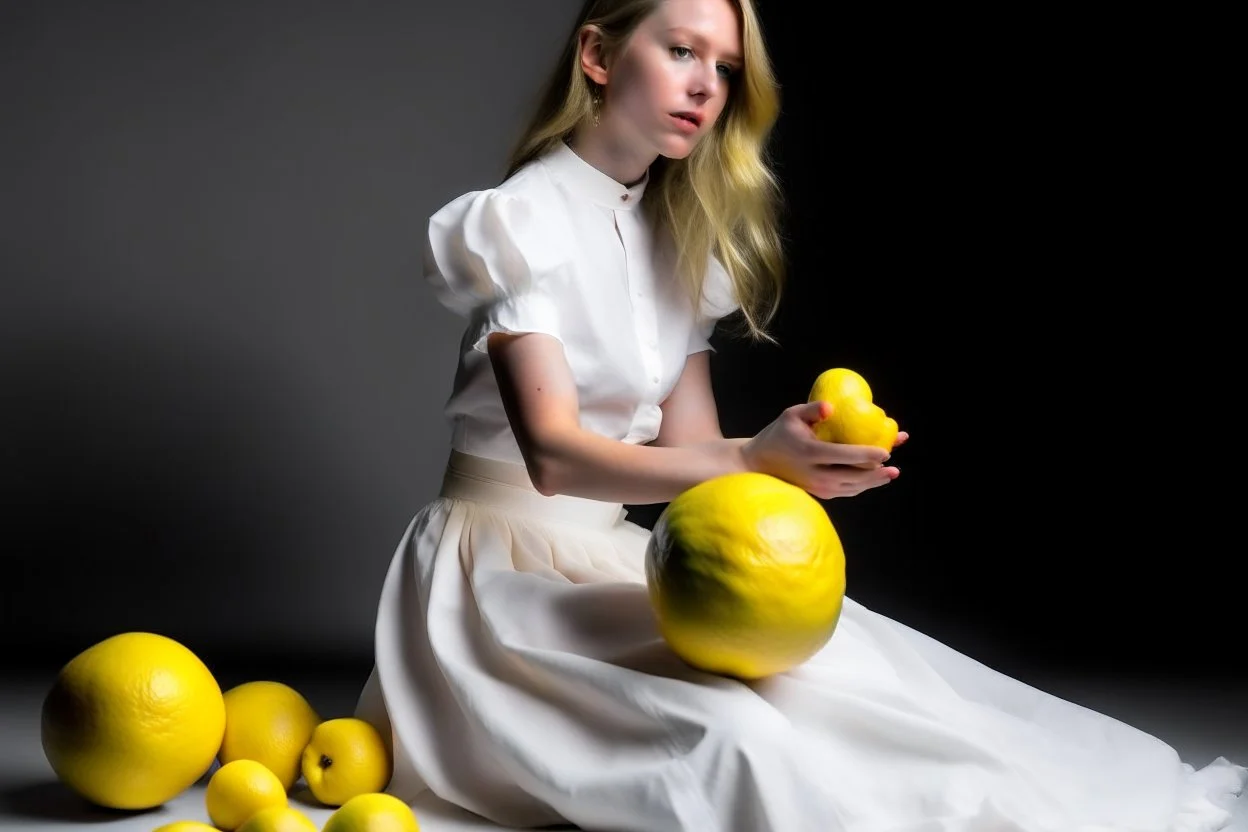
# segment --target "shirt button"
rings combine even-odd
[[[658,384],[660,380],[658,376],[654,376],[651,378],[651,382],[655,384]]]
[[[630,199],[629,194],[626,193],[621,196],[621,201],[627,202]]]

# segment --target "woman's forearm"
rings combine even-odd
[[[529,469],[535,485],[544,494],[561,494],[618,503],[638,505],[668,502],[686,489],[715,476],[747,470],[741,449],[747,440],[738,438],[719,438],[696,444],[672,447],[627,444],[582,430],[572,430],[532,450]]]

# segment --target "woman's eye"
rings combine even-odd
[[[689,56],[693,53],[688,47],[679,46],[675,47],[672,47],[671,52],[675,57],[680,58]]]
[[[722,78],[731,78],[734,72],[733,67],[726,65],[718,65],[717,69]]]

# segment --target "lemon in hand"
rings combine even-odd
[[[824,508],[802,488],[762,473],[735,473],[705,481],[677,495],[656,521],[645,553],[646,585],[662,634],[669,646],[690,665],[710,672],[746,679],[757,679],[789,669],[815,654],[832,636],[841,614],[846,584],[845,559],[841,541]]]
[[[822,373],[817,377],[808,397],[808,402],[825,401],[832,405],[831,415],[813,425],[815,436],[824,441],[848,444],[869,445],[891,450],[896,441],[899,431],[898,423],[874,402],[871,388],[861,375],[847,368],[833,368]]]
[[[187,789],[209,770],[224,733],[225,712],[221,690],[211,671],[192,651],[174,639],[153,633],[129,632],[112,636],[80,652],[59,671],[41,707],[41,738],[43,751],[57,777],[80,796],[100,806],[124,810],[142,810],[161,805]]]
[[[857,398],[873,401],[873,393],[866,379],[860,374],[848,368],[833,368],[823,372],[816,378],[809,396],[809,401],[822,400],[834,403],[843,398]]]
[[[265,808],[288,806],[287,793],[278,777],[267,767],[254,760],[240,759],[223,765],[210,778],[205,791],[205,806],[210,819],[216,827],[224,832],[234,832],[256,813]]]
[[[321,832],[419,832],[419,824],[409,805],[394,796],[383,793],[367,793],[353,797],[333,813],[326,822]]]
[[[317,726],[302,756],[302,773],[310,791],[317,800],[327,806],[341,807],[352,798],[362,794],[382,791],[390,781],[392,770],[392,758],[384,739],[374,726],[359,718],[345,717],[325,721]]]
[[[891,450],[896,440],[899,430],[897,422],[890,417],[877,405],[862,398],[848,397],[835,401],[831,415],[814,425],[814,432],[821,440],[848,444],[869,445]]]
[[[278,806],[274,805],[256,811],[236,832],[319,832],[317,825],[307,815],[290,805]]]
[[[302,753],[320,719],[319,715],[301,694],[288,685],[274,681],[252,681],[238,685],[225,692],[226,721],[224,737],[217,757],[222,765],[241,759],[251,759],[263,764],[275,773],[288,793],[299,777]]]

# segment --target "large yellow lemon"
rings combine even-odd
[[[217,828],[226,832],[234,832],[256,813],[266,808],[288,806],[288,795],[277,776],[263,764],[253,760],[241,759],[227,763],[214,772],[207,785],[204,797],[206,810],[211,821]]]
[[[822,373],[816,378],[808,397],[808,402],[827,401],[833,406],[829,416],[813,425],[813,430],[817,437],[824,441],[848,444],[869,445],[891,450],[899,433],[898,423],[873,401],[873,394],[865,378],[855,371],[845,368],[833,368]]]
[[[183,820],[178,820],[157,827],[151,832],[221,832],[217,828],[201,821]]]
[[[420,832],[419,824],[410,806],[396,797],[383,793],[368,793],[355,796],[346,802],[329,817],[322,828],[322,832]]]
[[[839,620],[846,586],[845,557],[840,538],[824,508],[802,488],[761,473],[734,473],[705,481],[677,495],[660,515],[650,537],[645,562],[648,591],[665,641],[690,665],[713,673],[754,680],[786,670],[808,659],[829,641]]]
[[[59,779],[82,797],[100,806],[124,810],[142,810],[161,805],[194,784],[211,766],[224,734],[225,710],[222,691],[210,669],[189,649],[171,637],[145,632],[128,632],[112,636],[80,652],[59,671],[42,705],[41,737],[44,754]]]
[[[250,681],[225,691],[226,721],[225,734],[218,756],[221,765],[240,759],[251,759],[263,764],[275,774],[288,792],[299,777],[302,754],[316,726],[322,719],[301,693],[287,685],[274,681]]]
[[[303,753],[301,768],[305,780],[314,797],[325,806],[339,807],[360,794],[380,792],[387,786],[392,775],[392,759],[383,737],[371,723],[355,717],[341,717],[322,722],[315,730]]]

